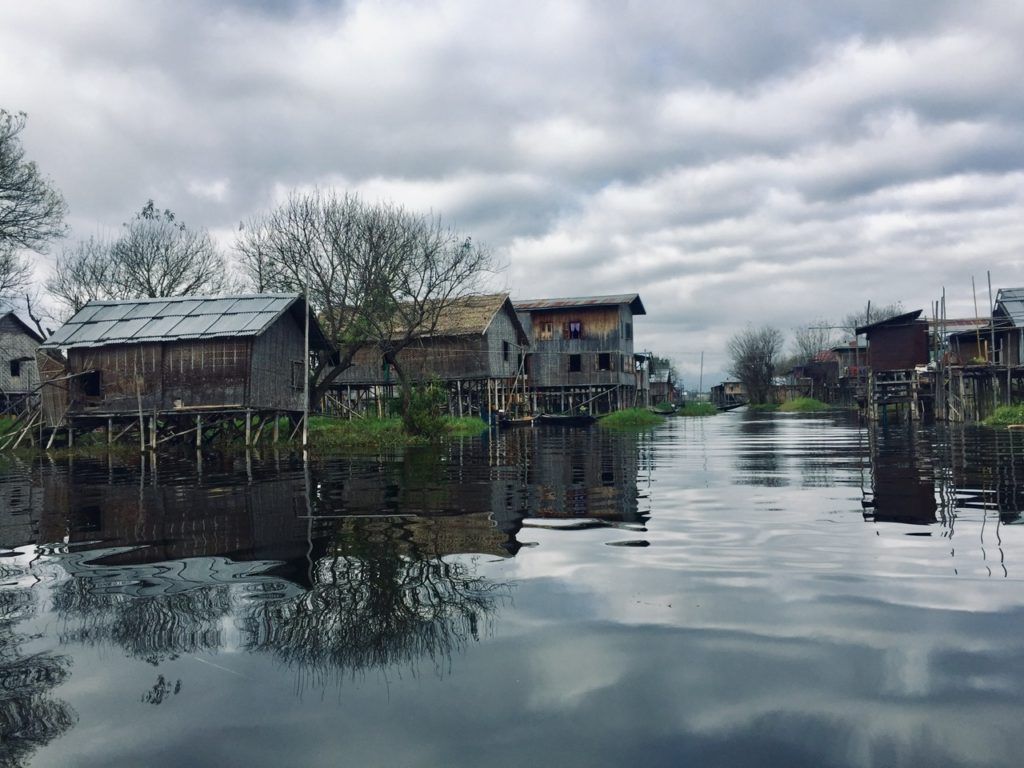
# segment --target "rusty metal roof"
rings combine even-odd
[[[595,296],[540,299],[526,299],[512,301],[517,311],[537,311],[582,308],[592,307],[596,308],[622,305],[627,303],[634,315],[645,315],[646,311],[637,293],[628,294]]]
[[[118,344],[155,343],[182,340],[259,336],[286,312],[293,312],[300,323],[306,304],[300,293],[284,293],[217,297],[169,297],[120,301],[91,301],[70,319],[45,342],[43,348],[66,348],[95,347]],[[329,349],[331,345],[324,336],[315,317],[310,314],[310,344],[315,349]]]
[[[881,327],[890,327],[910,325],[916,322],[924,310],[917,310],[881,320],[864,326],[857,327],[855,330],[856,335],[864,334]]]

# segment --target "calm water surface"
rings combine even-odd
[[[705,419],[674,419],[648,433],[525,429],[439,447],[316,461],[308,469],[289,455],[160,457],[159,465],[102,459],[0,463],[0,764],[44,766],[539,765],[1020,766],[1024,704],[1024,435],[981,429],[864,429],[848,418],[731,414]]]

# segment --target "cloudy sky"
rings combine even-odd
[[[946,286],[950,315],[972,315],[971,275],[987,297],[986,270],[996,288],[1024,283],[1024,4],[1018,2],[881,0],[856,3],[708,1],[666,2],[287,2],[37,0],[0,4],[0,106],[30,113],[23,144],[68,199],[74,238],[111,231],[151,198],[230,245],[237,223],[299,186],[337,187],[435,212],[490,246],[508,266],[497,282],[521,298],[639,291],[650,314],[637,323],[637,344],[676,358],[688,385],[696,385],[700,351],[707,352],[706,377],[722,376],[726,339],[749,322],[789,329],[820,317],[837,318],[872,301],[927,308]]]

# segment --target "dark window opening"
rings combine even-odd
[[[598,371],[611,371],[611,357],[610,353],[598,353]]]
[[[99,397],[102,395],[101,376],[101,371],[91,371],[80,376],[80,384],[82,394],[87,397]]]
[[[296,389],[304,389],[304,367],[302,361],[292,361],[291,366],[291,386]]]
[[[633,336],[632,335],[632,327],[631,323],[624,323],[624,336],[626,340],[632,340]]]
[[[569,339],[578,339],[582,338],[582,325],[580,321],[569,321]]]
[[[15,360],[10,360],[10,377],[19,377],[21,374],[21,360]]]
[[[503,341],[502,346],[503,360],[507,362],[510,358],[510,345],[508,341]]]
[[[568,371],[571,373],[581,371],[581,355],[577,354],[569,355],[568,367]]]

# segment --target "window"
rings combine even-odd
[[[84,396],[89,397],[100,397],[102,394],[101,381],[101,371],[91,371],[81,375],[81,391]]]
[[[598,353],[598,371],[611,371],[611,353]]]
[[[538,335],[539,340],[551,340],[553,332],[552,329],[552,323],[548,321],[549,322],[542,322],[540,326],[539,337]]]
[[[296,389],[304,389],[304,367],[302,361],[292,361],[291,366],[291,386]]]
[[[632,332],[632,323],[624,323],[624,338],[627,340],[632,340],[633,337]]]
[[[507,362],[510,358],[510,345],[508,341],[502,341],[502,348],[503,360]]]
[[[570,354],[568,361],[568,372],[573,373],[581,371],[581,355],[577,354]]]
[[[569,339],[582,339],[582,325],[580,321],[569,321]]]
[[[10,377],[20,377],[21,373],[21,360],[14,359],[10,361]]]

